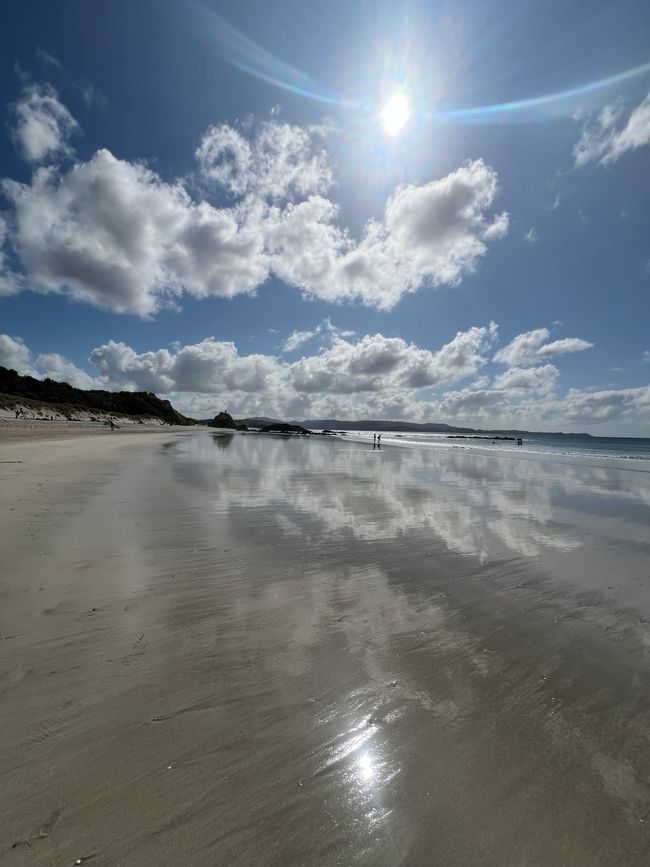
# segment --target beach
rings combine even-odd
[[[0,731],[0,862],[9,865],[314,865],[583,865],[611,867],[648,864],[650,840],[650,472],[603,462],[385,446],[333,437],[298,438],[191,429],[41,434],[14,429],[0,441],[1,562],[0,681],[3,715]]]

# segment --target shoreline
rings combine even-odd
[[[0,737],[6,801],[0,821],[0,849],[8,865],[66,863],[82,858],[127,865],[352,863],[387,866],[401,863],[502,864],[629,865],[640,863],[650,847],[650,661],[647,515],[650,487],[642,473],[631,488],[630,474],[587,468],[561,469],[471,455],[384,448],[379,453],[347,438],[223,437],[224,430],[157,428],[155,437],[61,435],[45,450],[40,436],[2,444],[2,457],[23,461],[0,465],[0,500],[6,520],[0,686],[6,718]]]

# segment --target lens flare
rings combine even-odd
[[[385,133],[392,138],[400,133],[408,121],[410,116],[410,108],[408,99],[404,94],[396,93],[386,103],[381,112],[381,118]]]
[[[517,119],[522,121],[543,120],[569,115],[577,107],[576,100],[584,96],[622,83],[650,73],[650,61],[641,65],[607,77],[561,91],[540,96],[496,104],[443,110],[425,115],[431,119],[463,123],[477,123],[500,122]]]
[[[351,97],[332,88],[275,55],[238,30],[202,0],[188,0],[185,9],[190,11],[183,20],[195,36],[209,43],[216,54],[243,72],[258,79],[295,95],[338,108],[364,113],[366,117],[377,112],[376,106],[360,97]],[[396,137],[411,118],[452,123],[496,123],[540,121],[570,116],[580,104],[580,99],[586,95],[619,85],[650,73],[650,61],[635,67],[592,81],[556,92],[498,103],[463,107],[450,107],[426,110],[422,106],[413,112],[404,93],[395,93],[378,113],[387,137]]]

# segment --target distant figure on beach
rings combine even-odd
[[[521,446],[523,443],[523,442],[522,438],[517,438],[517,446]]]
[[[115,429],[115,426],[113,420],[111,420],[113,419],[109,420],[110,429],[113,430]]]
[[[376,444],[377,434],[375,433],[373,433],[373,448],[375,448]]]
[[[18,419],[19,417],[20,410],[15,410],[15,418]]]
[[[381,447],[381,434],[378,434],[377,437],[377,448],[380,449]]]

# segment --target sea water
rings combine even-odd
[[[637,461],[650,461],[650,438],[609,437],[547,434],[521,434],[522,443],[519,447],[515,439],[495,439],[506,435],[483,432],[474,438],[470,435],[452,435],[444,433],[402,432],[381,431],[381,443],[417,447],[427,447],[501,453],[515,452],[520,455],[527,453],[558,457]],[[373,431],[345,431],[345,436],[364,441],[373,439]],[[650,463],[647,468],[650,472]]]

